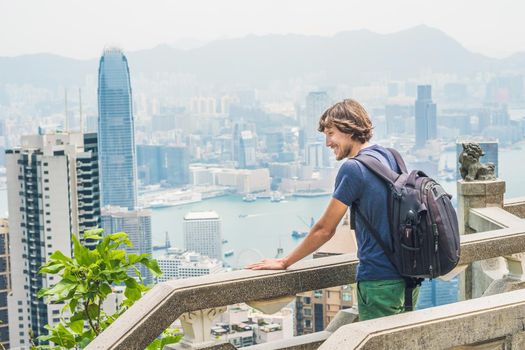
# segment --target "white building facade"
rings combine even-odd
[[[38,270],[53,252],[59,250],[66,256],[71,256],[71,233],[77,234],[81,241],[84,230],[96,228],[100,225],[100,193],[99,188],[97,139],[96,134],[66,133],[55,133],[42,135],[22,136],[22,147],[6,150],[6,161],[10,234],[11,240],[12,291],[8,297],[8,309],[10,324],[10,348],[29,348],[29,332],[33,332],[33,338],[46,333],[45,325],[59,323],[62,304],[47,304],[45,300],[36,296],[40,288],[48,288],[59,281],[52,276],[39,274]]]
[[[222,249],[222,221],[217,213],[213,211],[208,211],[206,212],[191,212],[185,215],[183,222],[184,244],[184,249],[188,251],[193,251],[217,260],[222,260],[223,256]]]
[[[220,260],[214,259],[208,257],[195,252],[184,252],[179,251],[175,252],[171,252],[156,259],[163,274],[157,278],[157,282],[163,282],[174,279],[181,279],[206,275],[223,272],[227,271]]]

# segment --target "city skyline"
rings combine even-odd
[[[135,1],[122,6],[121,2],[104,3],[104,12],[97,4],[74,1],[54,0],[44,3],[31,0],[0,3],[0,13],[6,14],[0,22],[0,33],[11,33],[2,39],[3,44],[0,50],[0,56],[11,56],[44,52],[79,58],[93,58],[100,54],[100,48],[110,44],[117,44],[130,50],[146,49],[161,44],[169,44],[182,48],[194,47],[218,39],[243,37],[248,35],[289,34],[332,36],[339,32],[366,29],[383,34],[395,32],[422,24],[437,28],[455,38],[471,51],[495,57],[504,57],[518,51],[525,51],[525,45],[522,41],[521,15],[525,5],[508,0],[500,2],[496,12],[491,1],[466,1],[458,3],[450,0],[438,3],[407,0],[392,2],[378,0],[366,2],[332,0],[321,3],[309,2],[306,7],[303,1],[292,0],[278,6],[270,2],[256,1],[249,4],[236,0],[217,2],[202,0],[198,2],[179,2],[159,1],[152,5]],[[141,26],[128,18],[140,19]],[[208,23],[204,27],[199,23]]]

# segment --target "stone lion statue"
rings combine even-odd
[[[495,165],[491,163],[482,164],[479,160],[484,153],[478,143],[462,143],[463,150],[459,157],[459,163],[461,164],[460,171],[461,177],[466,181],[472,181],[479,180],[483,181],[490,180],[495,180]]]

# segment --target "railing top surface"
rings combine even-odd
[[[182,314],[188,312],[254,300],[268,299],[296,294],[300,292],[354,283],[358,261],[355,254],[344,254],[312,260],[304,260],[283,271],[262,271],[242,270],[187,279],[169,281],[157,285],[90,344],[87,349],[142,349]],[[460,264],[467,264],[475,261],[518,253],[525,251],[525,226],[521,226],[461,236],[461,257]]]
[[[453,308],[448,305],[444,305],[408,313],[404,313],[372,320],[360,322],[342,326],[327,339],[319,349],[323,350],[354,349],[375,349],[371,338],[378,337],[377,341],[382,343],[385,348],[398,348],[392,345],[397,341],[404,341],[404,349],[435,348],[436,343],[444,348],[493,339],[523,329],[522,319],[511,313],[511,310],[522,316],[525,312],[525,289],[455,303]],[[460,327],[466,328],[480,326],[480,322],[485,324],[486,328],[483,332],[462,331]],[[449,333],[446,328],[458,327]],[[493,323],[496,317],[498,324]],[[434,344],[423,344],[428,341]]]

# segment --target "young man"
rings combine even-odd
[[[392,154],[382,146],[370,144],[373,126],[365,109],[357,101],[348,99],[338,103],[326,110],[320,119],[318,130],[326,135],[326,146],[332,148],[338,161],[346,158],[337,175],[333,196],[321,218],[311,229],[307,237],[286,257],[279,259],[265,259],[246,267],[253,270],[271,269],[284,269],[314,252],[333,236],[338,225],[352,203],[358,203],[361,212],[379,233],[386,244],[391,245],[391,236],[387,210],[387,188],[385,183],[358,161],[353,159],[356,155],[366,153],[375,157],[382,163],[398,173],[399,169]],[[356,219],[356,237],[358,248],[359,265],[357,271],[357,291],[360,321],[404,312],[404,301],[405,283],[358,215]],[[414,306],[417,300],[418,289],[414,289]]]

